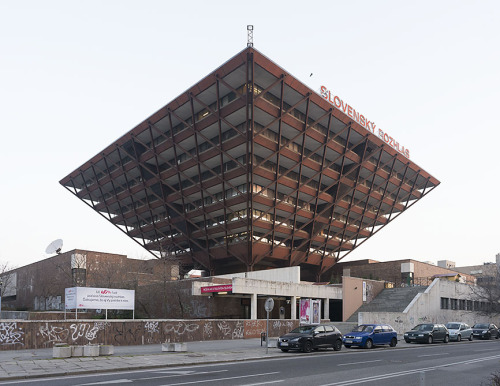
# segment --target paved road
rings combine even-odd
[[[426,345],[399,344],[397,348],[379,348],[371,350],[343,348],[339,353],[330,350],[307,354],[289,352],[285,354],[276,349],[269,349],[269,354],[265,355],[265,349],[249,346],[259,341],[232,341],[210,342],[220,350],[206,351],[203,360],[218,356],[230,362],[125,371],[106,373],[98,373],[26,380],[19,379],[0,383],[0,385],[9,384],[38,385],[152,385],[263,385],[270,384],[340,386],[366,384],[377,386],[398,385],[445,385],[462,386],[479,385],[487,380],[491,373],[497,369],[500,362],[500,341],[480,341]],[[93,367],[96,371],[107,370],[101,365],[105,360],[96,361],[88,360],[89,369]],[[244,360],[243,356],[256,349],[260,360],[253,360],[250,355]],[[133,358],[147,361],[152,355],[133,355]],[[200,357],[193,352],[184,355],[192,355],[193,362]],[[208,347],[207,342],[197,343],[201,349]],[[248,350],[237,348],[241,344],[249,344]],[[165,355],[155,355],[164,360]],[[244,361],[235,362],[231,359]]]

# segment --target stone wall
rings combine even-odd
[[[119,346],[127,345],[159,344],[167,341],[174,342],[255,338],[259,338],[261,333],[266,331],[266,319],[248,320],[225,320],[221,319],[201,320],[173,320],[114,320],[32,321],[22,321],[0,320],[0,350],[34,349],[39,348],[50,348],[56,343],[65,343],[73,345],[83,345],[91,343],[107,344]],[[269,336],[274,337],[279,336],[298,326],[299,320],[279,320],[275,319],[269,321]]]

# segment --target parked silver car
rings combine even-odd
[[[467,324],[460,322],[451,322],[446,324],[446,326],[449,331],[449,336],[450,340],[454,340],[460,342],[461,340],[468,339],[469,341],[473,341],[473,330]]]

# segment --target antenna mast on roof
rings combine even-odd
[[[247,47],[253,47],[253,25],[247,25]]]

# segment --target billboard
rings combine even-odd
[[[100,288],[86,287],[74,287],[65,289],[65,310],[76,309],[104,309],[127,310],[134,310],[135,298],[135,290]]]

